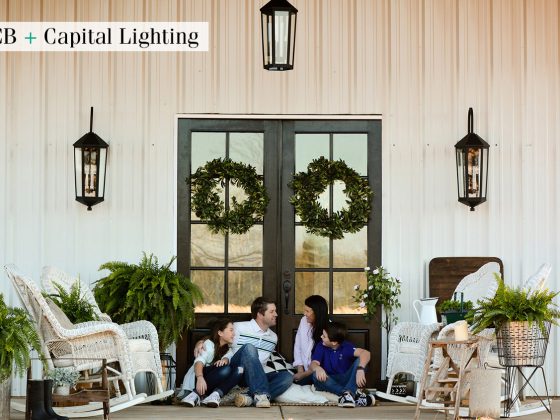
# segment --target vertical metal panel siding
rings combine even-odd
[[[400,320],[414,319],[409,302],[425,294],[427,263],[435,256],[493,255],[503,258],[507,282],[520,285],[545,260],[554,266],[550,287],[558,291],[560,263],[558,214],[560,207],[557,142],[560,132],[559,6],[556,0],[428,0],[413,2],[394,0],[292,0],[299,10],[295,70],[281,73],[262,71],[259,10],[266,0],[66,1],[3,0],[0,4],[0,21],[57,20],[92,20],[209,21],[211,50],[207,53],[0,53],[0,263],[14,262],[37,280],[43,264],[55,264],[92,282],[99,278],[98,265],[109,260],[138,260],[142,251],[153,252],[165,260],[175,253],[175,115],[179,113],[302,114],[383,114],[383,263],[404,282]],[[110,143],[106,201],[89,212],[74,200],[72,143],[88,130],[89,106],[95,106],[94,131]],[[467,132],[467,109],[474,107],[474,130],[491,144],[488,202],[472,212],[457,202],[453,144]],[[551,393],[560,395],[557,337],[554,333],[546,365]],[[18,301],[7,281],[0,282],[0,290],[13,305]],[[13,392],[21,394],[24,386],[16,381]]]

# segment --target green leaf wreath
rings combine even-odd
[[[209,229],[215,233],[225,233],[241,234],[246,233],[255,223],[262,222],[269,200],[263,182],[262,177],[258,175],[255,168],[250,165],[219,158],[211,161],[197,170],[187,181],[190,185],[192,194],[191,203],[192,209],[200,220],[208,224]],[[243,202],[238,202],[236,197],[231,197],[232,203],[230,209],[226,209],[224,202],[216,190],[219,182],[223,188],[228,181],[244,190],[248,197]]]
[[[294,193],[290,200],[307,231],[309,233],[333,239],[342,239],[345,233],[356,233],[367,224],[370,215],[373,193],[366,179],[362,178],[356,171],[346,165],[343,160],[331,161],[321,156],[309,163],[307,172],[302,172],[295,174],[293,179],[289,186],[293,189]],[[331,184],[338,179],[346,185],[343,191],[347,197],[346,203],[348,207],[329,215],[328,209],[322,207],[318,201],[320,194]]]

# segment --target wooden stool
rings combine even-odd
[[[415,415],[415,420],[419,419],[421,409],[454,410],[454,418],[459,420],[460,416],[459,410],[461,406],[468,406],[468,399],[462,398],[467,396],[471,386],[465,379],[466,374],[474,367],[480,367],[478,338],[473,337],[467,340],[459,341],[446,339],[430,341],[429,348],[422,376]],[[440,366],[432,368],[431,363],[434,352],[439,348],[443,353],[443,360]],[[459,363],[454,361],[448,352],[455,346],[459,352]],[[422,406],[423,399],[428,403],[438,404],[443,406]]]

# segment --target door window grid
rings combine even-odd
[[[342,240],[335,240],[307,233],[298,216],[295,216],[295,314],[303,314],[305,297],[314,294],[320,294],[329,302],[329,313],[340,314],[355,314],[364,313],[364,309],[359,309],[352,299],[355,283],[363,288],[365,284],[363,269],[367,264],[367,226],[355,234],[346,234]],[[345,133],[295,133],[295,155],[294,166],[296,172],[307,170],[307,165],[327,150],[329,160],[343,158],[348,166],[356,170],[363,178],[367,180],[367,134]],[[329,214],[341,209],[345,204],[344,186],[342,182],[335,181],[319,198],[320,204],[328,206]],[[343,249],[353,243],[357,238],[363,245],[354,248],[358,258],[347,255],[345,257],[335,256],[334,251]],[[341,146],[346,142],[346,147]],[[328,147],[324,144],[328,141]],[[325,291],[329,291],[327,297]]]
[[[200,286],[204,296],[204,304],[198,305],[195,310],[198,313],[250,313],[250,304],[254,298],[262,294],[263,270],[263,223],[256,224],[243,235],[223,234],[213,234],[204,223],[191,211],[190,229],[191,233],[191,277],[194,283]],[[230,158],[235,161],[251,164],[260,176],[264,178],[263,157],[263,133],[245,132],[229,132],[193,132],[191,146],[191,174],[210,160],[218,158]],[[243,191],[230,183],[221,187],[221,197],[227,209],[231,207],[231,197],[235,196],[240,202],[246,198]]]

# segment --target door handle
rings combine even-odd
[[[290,271],[286,270],[283,274],[284,278],[283,284],[284,298],[285,299],[284,312],[285,314],[289,314],[289,302],[290,292],[292,288],[292,284],[290,280],[291,276],[291,275]]]

